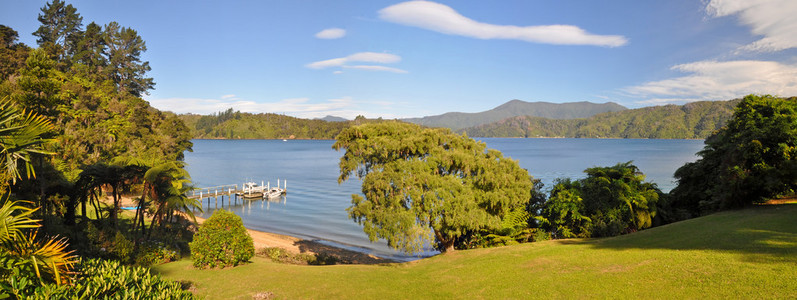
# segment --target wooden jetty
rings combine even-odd
[[[253,190],[251,182],[240,185],[236,184],[232,184],[210,187],[197,188],[191,191],[187,194],[188,198],[193,199],[198,199],[201,203],[207,199],[207,207],[210,207],[212,198],[216,208],[221,200],[221,206],[225,207],[225,196],[227,199],[227,205],[236,204],[239,199],[244,200],[250,200],[269,199],[276,198],[287,193],[287,180],[282,181],[284,186],[280,187],[279,180],[276,188],[270,187],[270,182],[265,186],[254,186],[258,187],[257,191]]]

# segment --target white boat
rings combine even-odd
[[[284,185],[281,189],[280,187],[280,181],[278,178],[277,183],[277,187],[270,187],[270,181],[267,188],[264,192],[263,197],[265,199],[272,199],[280,197],[281,195],[286,194],[287,181],[284,181]]]
[[[254,182],[247,182],[243,184],[243,188],[241,193],[240,194],[242,197],[247,198],[263,198],[265,194],[266,188],[261,185],[258,185]]]
[[[263,197],[265,198],[272,199],[280,197],[281,195],[285,193],[285,190],[283,189],[278,188],[274,187],[276,188],[271,188],[271,189],[264,193]]]

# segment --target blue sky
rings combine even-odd
[[[74,1],[66,1],[76,7],[86,25],[93,21],[102,25],[114,21],[138,31],[149,47],[143,58],[150,62],[157,87],[145,98],[158,109],[205,114],[230,108],[243,111],[280,113],[307,118],[335,115],[350,118],[360,115],[389,118],[434,115],[451,111],[472,112],[485,111],[512,99],[555,102],[615,102],[630,108],[703,100],[726,100],[757,92],[790,97],[797,94],[797,0],[629,1],[277,1]],[[35,39],[31,34],[39,25],[36,18],[46,1],[0,0],[0,23],[18,30],[22,42],[35,46]]]

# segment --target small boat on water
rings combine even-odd
[[[243,192],[237,193],[245,199],[253,199],[264,198],[265,187],[261,186],[252,181],[244,183],[242,191]]]
[[[248,182],[244,183],[242,191],[237,194],[245,199],[272,199],[277,198],[281,196],[286,193],[286,188],[287,184],[285,180],[284,185],[281,189],[278,181],[277,187],[270,187],[270,183],[264,186],[263,184],[259,185],[254,182]]]
[[[272,188],[269,190],[264,194],[264,198],[272,199],[277,198],[279,197],[285,193],[285,190],[283,189],[278,188],[274,187],[276,188]]]

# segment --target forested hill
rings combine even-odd
[[[333,122],[320,119],[304,119],[277,114],[267,113],[258,114],[235,112],[230,108],[226,111],[207,115],[186,114],[178,116],[190,129],[193,137],[201,139],[332,139],[343,129],[356,124],[380,121],[378,120],[368,120],[363,117],[359,117],[352,121],[337,121]]]
[[[529,116],[546,118],[551,119],[567,119],[586,118],[600,113],[626,110],[627,108],[612,102],[599,104],[588,102],[554,103],[542,102],[527,102],[519,100],[512,100],[491,110],[477,113],[471,113],[451,112],[440,115],[423,117],[424,118],[413,118],[403,119],[403,121],[431,127],[446,127],[455,130],[487,124],[513,117],[520,116]]]
[[[714,101],[695,102],[682,105],[671,105],[650,107],[598,114],[588,118],[580,119],[559,120],[529,116],[522,116],[505,119],[498,122],[460,130],[473,137],[539,137],[614,138],[665,138],[688,139],[695,138],[702,139],[707,137],[715,130],[720,129],[732,115],[735,107],[740,100]]]

